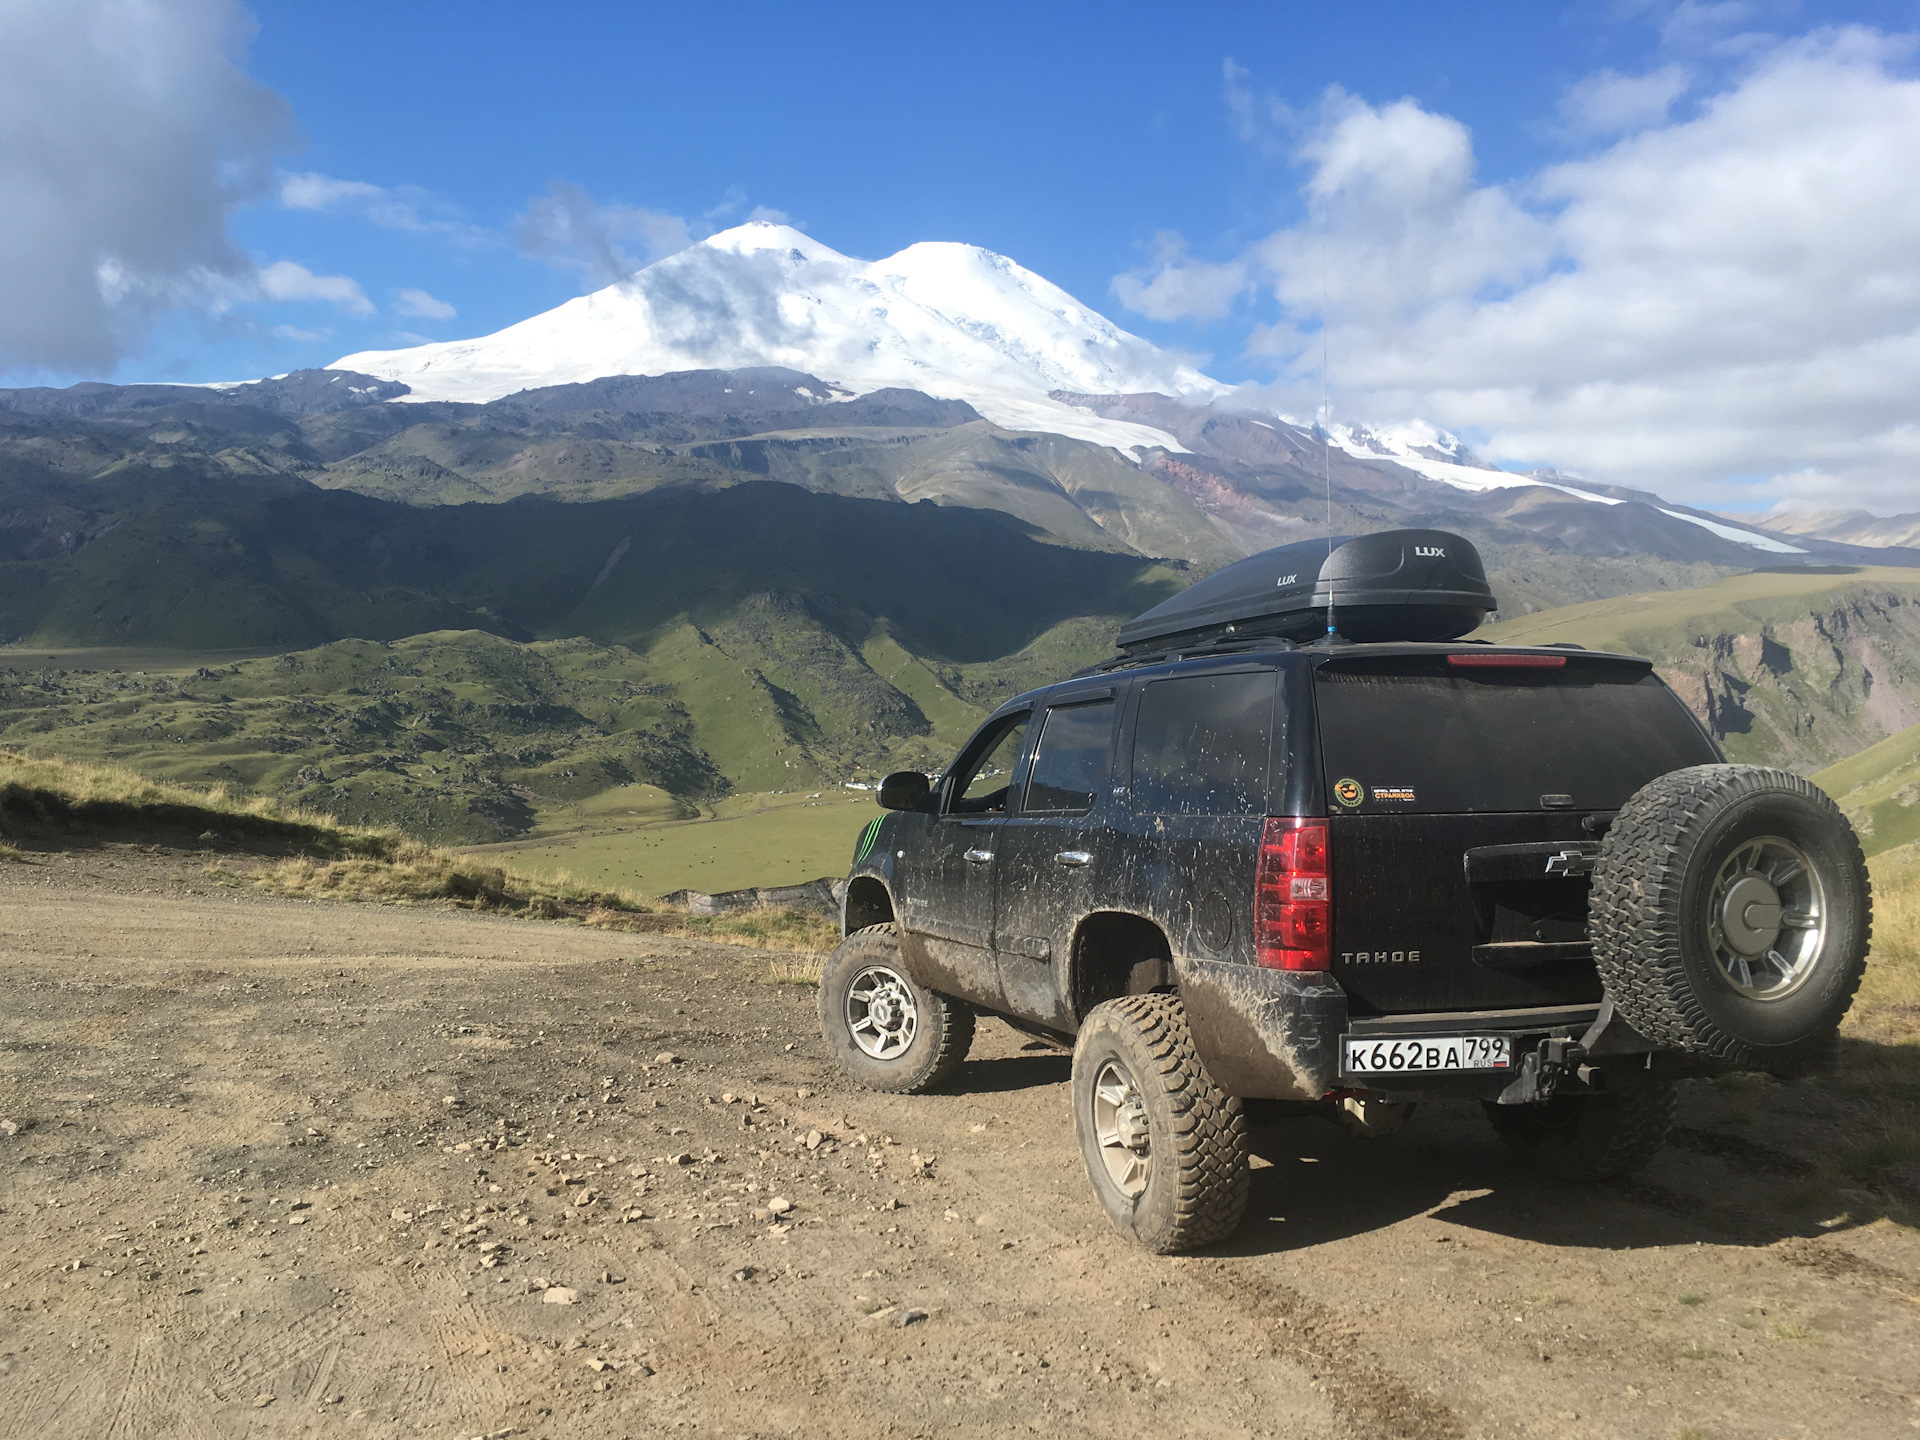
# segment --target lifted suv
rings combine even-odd
[[[1445,532],[1404,531],[1266,552],[1211,576],[1123,629],[1118,660],[1001,706],[935,783],[914,771],[889,776],[851,867],[842,930],[819,993],[824,1034],[850,1076],[873,1089],[918,1092],[949,1078],[965,1057],[978,1011],[1074,1044],[1071,1097],[1094,1192],[1118,1229],[1152,1251],[1171,1252],[1224,1239],[1238,1224],[1248,1191],[1244,1100],[1323,1108],[1367,1129],[1387,1129],[1423,1094],[1480,1097],[1497,1132],[1549,1171],[1573,1179],[1617,1175],[1648,1160],[1670,1127],[1675,1078],[1730,1068],[1802,1068],[1824,1053],[1863,973],[1871,903],[1862,853],[1845,818],[1815,786],[1782,771],[1732,765],[1645,660],[1560,647],[1513,649],[1448,638],[1475,627],[1493,603],[1473,547]]]

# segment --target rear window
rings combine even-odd
[[[1131,770],[1132,809],[1139,814],[1221,816],[1264,814],[1267,808],[1269,768],[1277,679],[1273,671],[1180,676],[1147,684],[1136,717]]]
[[[1468,673],[1439,670],[1440,662],[1399,662],[1399,674],[1376,668],[1322,667],[1317,673],[1316,694],[1326,777],[1334,813],[1440,813],[1532,811],[1559,804],[1587,810],[1615,810],[1646,782],[1673,770],[1720,759],[1688,711],[1657,678],[1635,667],[1577,662],[1555,671],[1489,669]]]

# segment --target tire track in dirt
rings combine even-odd
[[[1355,1440],[1465,1440],[1466,1430],[1458,1416],[1441,1401],[1406,1384],[1360,1343],[1359,1330],[1322,1304],[1275,1280],[1249,1275],[1243,1267],[1220,1261],[1194,1262],[1194,1271],[1209,1277],[1223,1306],[1265,1323],[1271,1329],[1276,1352],[1291,1357],[1323,1391],[1338,1416],[1350,1427]]]

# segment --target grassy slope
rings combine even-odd
[[[1777,764],[1806,773],[1872,745],[1920,715],[1920,572],[1882,567],[1863,567],[1828,573],[1754,572],[1694,590],[1620,596],[1525,616],[1482,629],[1478,636],[1498,643],[1541,644],[1560,641],[1648,656],[1722,741],[1733,760]]]
[[[1913,726],[1809,777],[1834,798],[1849,815],[1868,855],[1874,856],[1920,840],[1920,771],[1920,726]]]
[[[845,874],[858,833],[877,813],[871,793],[830,790],[729,796],[697,820],[647,819],[641,816],[608,817],[572,833],[560,832],[518,844],[487,847],[487,852],[530,874],[568,874],[587,884],[621,886],[656,895],[684,888],[713,892],[759,886],[774,886]]]

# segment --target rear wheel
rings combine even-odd
[[[898,1093],[920,1093],[940,1085],[963,1064],[974,1035],[975,1013],[963,1003],[917,984],[900,962],[898,939],[890,924],[864,928],[843,940],[824,966],[818,1000],[823,1036],[844,1072],[867,1089]]]
[[[1789,772],[1746,766],[1719,765],[1684,768],[1648,783],[1623,806],[1601,846],[1592,881],[1590,931],[1596,963],[1609,996],[1635,1029],[1662,1046],[1756,1067],[1790,1067],[1820,1055],[1847,1010],[1863,973],[1870,931],[1870,893],[1864,859],[1847,819],[1821,790]]]
[[[1160,1255],[1189,1250],[1227,1238],[1237,1228],[1246,1204],[1248,1184],[1246,1129],[1240,1100],[1223,1093],[1207,1073],[1193,1045],[1181,1001],[1167,994],[1125,996],[1094,1007],[1081,1027],[1073,1056],[1072,1093],[1077,1132],[1093,1189],[1116,1229],[1144,1248]]]
[[[1608,1089],[1596,1093],[1561,1094],[1546,1102],[1508,1107],[1485,1101],[1487,1116],[1502,1140],[1541,1171],[1564,1180],[1583,1182],[1619,1177],[1642,1168],[1664,1144],[1673,1124],[1676,1095],[1674,1081],[1634,1071],[1610,1079]]]

